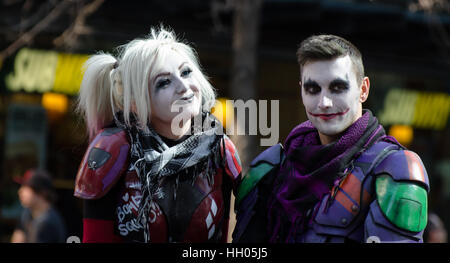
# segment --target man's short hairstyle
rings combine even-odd
[[[45,198],[48,202],[53,203],[56,201],[57,197],[55,189],[52,180],[51,175],[46,170],[40,169],[28,169],[23,176],[12,178],[18,184],[30,187],[35,193],[40,195]]]
[[[358,83],[361,84],[362,80],[364,77],[364,68],[362,60],[362,56],[360,52],[353,44],[341,37],[333,35],[313,35],[304,40],[297,51],[297,57],[300,68],[300,74],[302,74],[302,69],[307,62],[323,60],[328,60],[349,55],[354,67],[354,69]]]

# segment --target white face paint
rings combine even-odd
[[[181,112],[173,112],[172,109],[182,109],[183,119],[190,119],[200,113],[201,99],[201,93],[198,83],[194,77],[194,73],[195,67],[184,57],[175,51],[171,50],[166,56],[162,67],[158,69],[154,77],[150,82],[151,121],[152,125],[156,128],[170,129],[172,120]]]
[[[344,131],[362,115],[362,102],[360,101],[361,89],[360,85],[357,81],[351,60],[349,56],[335,58],[331,60],[324,60],[309,62],[304,66],[302,71],[301,90],[303,103],[305,107],[308,118],[321,134],[327,136],[334,136],[339,134]]]

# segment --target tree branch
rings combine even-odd
[[[56,5],[50,13],[38,23],[34,27],[28,31],[24,33],[15,41],[5,49],[0,52],[0,68],[1,68],[3,61],[8,57],[14,53],[23,46],[31,42],[35,37],[38,34],[42,31],[63,13],[65,8],[66,8],[71,4],[71,0],[64,0]]]
[[[94,1],[82,7],[71,26],[66,30],[59,36],[53,42],[56,47],[60,47],[65,45],[69,47],[74,45],[75,42],[78,35],[85,33],[89,33],[88,29],[85,25],[85,21],[87,17],[93,14],[104,2],[104,0],[94,0]]]

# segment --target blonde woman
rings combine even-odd
[[[80,91],[78,109],[84,115],[90,138],[90,144],[80,165],[76,180],[74,196],[84,199],[83,242],[226,242],[231,191],[235,189],[240,178],[241,168],[238,155],[233,144],[223,132],[221,124],[209,112],[215,101],[215,91],[201,71],[195,51],[188,45],[177,40],[173,32],[163,28],[152,29],[148,37],[134,40],[120,47],[118,57],[103,53],[92,56],[85,64],[85,71]]]

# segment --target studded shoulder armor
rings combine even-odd
[[[106,128],[101,130],[90,144],[84,156],[79,168],[76,178],[74,196],[84,199],[98,199],[104,196],[117,182],[128,166],[128,159],[130,146],[125,131],[119,128]]]

